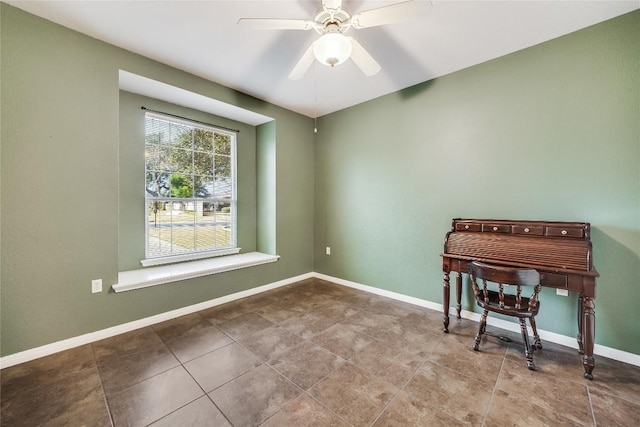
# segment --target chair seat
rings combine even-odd
[[[481,308],[494,312],[506,315],[529,318],[535,316],[539,312],[540,303],[537,304],[533,311],[529,311],[529,298],[523,297],[521,299],[521,308],[516,308],[516,295],[504,294],[504,308],[500,308],[499,292],[488,290],[488,295],[489,303],[479,298],[477,302]]]

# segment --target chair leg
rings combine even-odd
[[[533,331],[534,339],[534,348],[537,349],[542,349],[542,346],[540,338],[537,331],[536,322],[534,317],[530,317],[529,319]]]
[[[479,349],[479,345],[483,334],[485,333],[488,310],[484,309],[483,312],[477,335],[476,334],[475,341],[473,347],[474,350],[478,351]]]
[[[526,322],[524,318],[519,318],[521,329],[523,339],[525,347],[525,353],[527,368],[531,370],[535,370],[535,366],[533,362],[533,356],[530,345]]]

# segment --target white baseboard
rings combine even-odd
[[[0,369],[6,368],[76,347],[94,342],[120,334],[159,323],[229,302],[281,287],[310,278],[317,278],[348,287],[379,295],[418,306],[443,312],[442,304],[429,301],[318,273],[311,272],[207,301],[127,323],[56,342],[9,355],[0,358]],[[640,366],[640,355],[596,344],[594,348],[594,354],[637,366]],[[577,348],[576,338],[538,329],[539,334],[542,339],[573,348]],[[519,333],[519,325],[511,322],[489,317],[488,324]],[[480,321],[480,315],[463,309],[461,317],[475,321]],[[450,313],[455,313],[455,308],[451,307]]]
[[[313,277],[321,279],[345,286],[404,302],[442,312],[444,308],[442,304],[429,301],[382,289],[318,273],[313,273]],[[594,354],[637,366],[640,366],[640,355],[597,344],[594,344]],[[568,347],[577,349],[578,345],[575,337],[571,337],[544,330],[537,328],[541,339]],[[520,328],[519,324],[495,318],[490,317],[486,320],[488,324],[494,326],[507,330],[520,333]],[[464,318],[479,322],[481,315],[467,310],[463,310],[460,315]],[[456,311],[455,307],[450,307],[450,317],[454,320]]]
[[[94,342],[120,334],[128,332],[199,311],[270,290],[310,278],[315,277],[312,272],[232,294],[167,312],[123,324],[71,338],[12,354],[0,358],[0,369],[6,368],[76,347]]]

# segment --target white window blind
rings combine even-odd
[[[236,133],[230,131],[155,113],[147,112],[145,116],[146,259],[154,259],[178,256],[179,260],[226,254],[237,247],[236,137]]]

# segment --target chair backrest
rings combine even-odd
[[[497,293],[499,298],[498,305],[501,309],[506,309],[505,300],[513,304],[513,308],[517,309],[521,309],[522,299],[521,295],[523,286],[534,286],[533,292],[528,299],[528,307],[529,311],[534,311],[538,305],[538,296],[541,287],[540,282],[540,275],[535,269],[528,269],[507,267],[487,264],[475,261],[469,265],[469,271],[474,292],[477,299],[487,304],[493,303],[490,299],[490,292],[487,286],[487,282],[492,282],[498,284],[498,289]],[[504,285],[516,285],[516,294],[511,298],[507,298],[507,294],[504,293]],[[482,281],[482,290],[479,286],[478,281]]]

